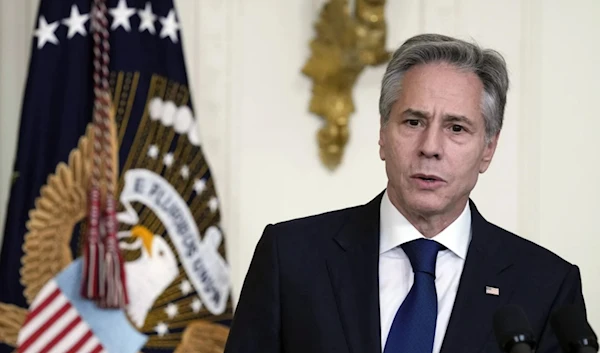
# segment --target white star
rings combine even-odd
[[[127,31],[131,31],[131,25],[129,19],[136,12],[135,8],[128,8],[126,0],[119,0],[117,7],[109,9],[109,11],[113,18],[113,21],[111,25],[111,30],[114,30],[121,26]]]
[[[38,24],[38,28],[35,32],[34,36],[38,37],[37,48],[40,49],[48,42],[58,45],[59,41],[54,32],[55,32],[59,25],[58,21],[53,22],[48,24],[44,16],[41,14]]]
[[[160,21],[163,27],[161,28],[160,38],[164,38],[168,36],[175,44],[178,41],[177,32],[180,28],[180,26],[176,19],[175,14],[175,10],[171,9],[166,17],[160,17]]]
[[[194,298],[194,299],[190,305],[194,313],[198,313],[201,309],[202,308],[202,304],[200,300],[198,298]]]
[[[209,201],[208,203],[209,207],[213,213],[214,212],[217,210],[218,205],[218,201],[216,197],[212,197]]]
[[[154,145],[151,145],[149,149],[147,154],[150,158],[155,159],[157,158],[159,154],[159,150],[158,146]]]
[[[86,34],[85,23],[89,18],[89,14],[80,14],[78,7],[74,4],[71,8],[70,18],[62,20],[62,23],[69,27],[68,30],[67,38],[70,39],[72,38],[78,33],[85,37]]]
[[[183,296],[187,295],[193,291],[192,287],[189,281],[187,280],[183,280],[179,287],[181,291]]]
[[[158,323],[158,324],[154,329],[157,334],[162,337],[163,336],[167,333],[168,333],[168,327],[165,323],[161,322]]]
[[[164,156],[163,161],[164,165],[167,167],[171,167],[174,161],[174,158],[172,153],[168,153]]]
[[[205,189],[206,187],[206,181],[203,179],[196,179],[194,185],[194,189],[197,195],[201,194]]]
[[[189,176],[189,167],[186,165],[184,165],[181,169],[180,173],[182,177],[183,178],[187,180]]]
[[[139,31],[142,32],[147,29],[151,34],[155,34],[156,30],[155,29],[154,23],[157,17],[152,11],[151,3],[147,2],[144,10],[138,10],[138,14],[141,20]]]
[[[165,312],[169,318],[169,319],[173,319],[178,313],[178,309],[177,305],[173,304],[174,303],[169,303],[165,309]]]

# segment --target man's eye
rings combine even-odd
[[[453,132],[460,132],[464,131],[464,128],[460,125],[453,125],[451,129],[452,129]]]
[[[419,120],[414,119],[410,119],[406,121],[407,124],[411,126],[415,127],[419,126],[420,123]]]

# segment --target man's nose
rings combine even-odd
[[[442,155],[443,149],[443,133],[439,127],[431,125],[424,129],[423,131],[420,143],[420,155],[429,158],[433,158],[440,159]]]

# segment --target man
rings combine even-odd
[[[501,130],[509,82],[504,60],[499,54],[460,40],[440,35],[420,35],[407,40],[393,55],[383,79],[380,101],[380,157],[384,161],[388,178],[387,189],[365,205],[268,226],[258,244],[241,293],[225,353],[333,352],[438,353],[500,352],[491,328],[494,311],[506,304],[516,304],[524,309],[538,340],[539,353],[560,352],[559,346],[549,324],[549,315],[563,305],[576,304],[585,310],[578,268],[546,250],[486,221],[469,198],[480,174],[486,171],[492,160]]]

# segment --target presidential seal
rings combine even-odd
[[[197,121],[188,105],[189,93],[186,87],[159,75],[152,76],[145,99],[143,114],[137,123],[131,124],[131,111],[141,92],[137,90],[140,73],[111,73],[111,82],[116,126],[114,130],[115,142],[123,159],[121,168],[115,164],[118,183],[118,243],[124,262],[128,300],[124,313],[129,325],[146,338],[142,351],[209,352],[223,352],[228,332],[227,322],[232,318],[232,304],[230,296],[230,269],[226,260],[224,236],[220,224],[219,204],[213,179],[201,148]],[[29,217],[20,274],[29,309],[0,303],[0,340],[16,347],[28,340],[26,329],[32,313],[60,287],[76,311],[76,315],[93,329],[94,321],[103,320],[100,314],[87,314],[61,285],[67,279],[61,278],[83,253],[84,243],[80,239],[87,229],[88,190],[91,170],[92,126],[70,154],[67,162],[59,164],[42,188]]]

